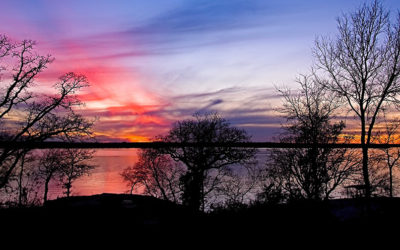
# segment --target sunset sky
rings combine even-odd
[[[278,131],[281,120],[272,110],[279,104],[274,87],[283,85],[294,86],[294,80],[299,74],[309,72],[312,62],[311,48],[317,35],[334,35],[336,31],[336,17],[343,13],[356,8],[365,1],[353,0],[320,1],[314,0],[155,0],[138,1],[130,0],[74,0],[64,1],[42,0],[1,0],[1,32],[14,40],[31,39],[37,41],[37,49],[43,54],[52,54],[56,59],[39,78],[40,83],[48,87],[63,73],[71,71],[85,74],[92,85],[79,96],[86,104],[82,112],[89,117],[97,117],[96,134],[100,141],[143,141],[165,132],[174,121],[188,117],[195,112],[217,111],[234,125],[246,129],[253,137],[254,142],[270,140]],[[382,3],[394,13],[400,8],[400,0],[387,0]]]

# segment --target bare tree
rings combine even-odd
[[[50,55],[44,56],[38,55],[34,50],[35,42],[29,40],[25,40],[21,42],[13,42],[4,35],[0,35],[0,123],[3,130],[0,134],[0,140],[14,142],[40,142],[51,138],[55,138],[71,140],[81,138],[85,135],[90,135],[90,129],[93,123],[86,120],[80,115],[75,112],[74,108],[82,104],[77,98],[76,94],[80,89],[89,85],[85,76],[68,73],[62,76],[54,86],[56,93],[46,94],[35,93],[32,88],[39,73],[43,71],[53,59]],[[8,182],[21,158],[24,154],[24,150],[12,148],[4,148],[0,150],[0,188],[5,187]]]
[[[246,165],[240,168],[238,166],[225,169],[224,174],[221,179],[221,183],[216,187],[216,192],[219,197],[221,197],[226,207],[233,207],[242,206],[250,203],[250,201],[256,197],[256,193],[259,193],[263,182],[264,182],[264,169],[261,169],[256,163]]]
[[[155,149],[141,149],[138,154],[139,158],[137,163],[134,165],[125,169],[121,174],[124,180],[130,187],[130,192],[132,193],[135,187],[137,189],[144,188],[143,192],[154,197],[159,198],[177,203],[180,201],[180,196],[181,190],[179,180],[184,173],[185,169],[180,165],[176,163],[167,155],[161,154],[159,150]]]
[[[378,148],[370,151],[369,162],[369,175],[371,187],[370,188],[372,195],[377,196],[390,196],[390,185],[388,175],[388,168],[385,164],[383,154],[378,152]],[[365,197],[365,185],[362,176],[362,172],[359,171],[352,175],[346,187],[345,193],[350,197],[356,198]],[[354,156],[357,157],[357,155]]]
[[[46,203],[48,199],[49,185],[50,181],[52,180],[61,178],[62,170],[65,165],[64,161],[68,158],[68,151],[61,149],[50,149],[42,151],[40,156],[38,156],[37,178],[43,180],[44,189],[43,196],[43,202]]]
[[[324,88],[319,85],[313,77],[304,76],[297,81],[301,87],[299,93],[294,93],[289,89],[279,90],[285,102],[280,110],[287,118],[287,126],[283,128],[285,131],[280,139],[281,142],[299,143],[309,145],[305,148],[269,149],[268,176],[274,180],[274,185],[268,185],[269,188],[279,185],[282,190],[286,190],[290,197],[302,197],[308,199],[328,199],[332,192],[352,174],[355,164],[348,159],[352,158],[347,149],[341,148],[320,147],[319,144],[326,144],[337,143],[344,126],[343,122],[332,123],[332,119],[333,113],[337,107],[328,97]]]
[[[317,69],[322,71],[325,79],[321,76],[319,80],[321,84],[346,103],[349,109],[360,121],[361,131],[360,130],[363,157],[362,169],[367,198],[371,196],[371,185],[369,177],[368,158],[368,152],[377,120],[382,115],[382,111],[390,107],[399,105],[400,83],[399,79],[400,69],[400,13],[395,24],[390,22],[389,14],[377,0],[369,5],[365,4],[355,11],[344,15],[337,19],[339,35],[334,39],[321,38],[316,41],[314,53],[317,60]]]
[[[35,172],[32,167],[32,163],[36,160],[35,159],[34,155],[27,151],[25,151],[21,157],[21,159],[18,165],[17,171],[18,173],[15,179],[17,184],[18,202],[18,207],[22,207],[25,206],[38,204],[37,197],[37,191],[39,184],[36,180]]]
[[[141,187],[145,186],[148,182],[147,178],[150,178],[148,174],[148,170],[145,166],[143,167],[136,164],[134,165],[126,168],[121,172],[121,176],[129,188],[129,193],[133,195],[134,191],[138,191]],[[147,193],[146,190],[145,193]]]
[[[2,195],[0,195],[2,203],[7,203],[7,206],[12,207],[16,206],[18,207],[22,207],[39,205],[41,202],[41,197],[39,197],[39,191],[41,183],[36,177],[36,171],[35,166],[36,158],[32,151],[25,151],[17,165],[15,169],[15,173],[10,177],[9,181],[5,187],[1,189]]]
[[[82,149],[64,149],[63,155],[67,158],[64,158],[62,163],[60,180],[62,184],[66,191],[64,192],[68,198],[71,194],[71,190],[73,182],[81,176],[90,174],[90,171],[94,169],[95,165],[90,164],[88,161],[93,158],[94,150]]]
[[[400,167],[400,148],[383,148],[379,151],[381,151],[381,155],[379,155],[378,161],[383,162],[388,171],[389,178],[388,183],[389,181],[389,196],[393,198],[393,189],[394,177],[393,172],[396,168]],[[382,144],[393,144],[398,143],[399,139],[400,129],[400,120],[395,118],[393,119],[389,119],[385,118],[384,120],[383,129],[378,134],[375,138],[375,142]]]
[[[233,164],[239,164],[246,163],[254,157],[256,150],[248,148],[239,148],[229,147],[229,143],[246,142],[251,139],[244,130],[232,127],[227,121],[216,114],[195,114],[193,119],[188,119],[175,123],[167,135],[160,138],[162,141],[176,143],[193,143],[198,145],[192,146],[171,147],[164,150],[175,160],[183,162],[187,168],[186,174],[182,176],[181,180],[183,188],[183,196],[182,194],[183,203],[195,211],[204,210],[205,187],[204,183],[210,170],[223,168]],[[207,146],[206,143],[216,143],[227,144],[224,146]]]

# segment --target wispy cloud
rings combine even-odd
[[[12,29],[5,27],[18,37],[37,39],[42,50],[55,56],[56,60],[41,77],[40,80],[52,82],[65,72],[70,71],[86,74],[92,86],[79,96],[87,105],[83,113],[90,117],[100,117],[96,130],[99,138],[137,140],[165,133],[173,122],[190,117],[195,112],[218,112],[236,126],[244,128],[258,140],[265,139],[267,134],[279,129],[280,120],[274,112],[272,106],[278,97],[270,86],[274,82],[294,78],[299,69],[296,57],[297,50],[306,51],[292,33],[301,33],[316,22],[305,22],[305,12],[315,7],[314,2],[247,0],[222,0],[148,1],[144,2],[126,1],[121,2],[72,0],[67,3],[53,1],[26,5],[22,12],[18,3],[11,1],[4,5],[8,10],[0,18],[3,23],[16,23]],[[24,36],[32,33],[33,37]]]
[[[152,138],[157,135],[166,133],[172,124],[176,121],[189,118],[196,112],[205,113],[217,112],[225,118],[234,126],[240,127],[246,130],[253,135],[253,140],[266,140],[271,132],[279,130],[281,120],[274,112],[269,103],[279,97],[268,88],[253,90],[247,88],[235,87],[204,93],[194,93],[186,95],[172,96],[166,99],[170,101],[161,105],[153,105],[125,104],[116,107],[92,108],[82,110],[83,114],[89,117],[100,117],[95,129],[103,140],[109,137],[112,142],[117,134],[121,140],[139,140],[145,138]]]
[[[123,37],[133,43],[143,47],[150,54],[158,54],[179,53],[199,47],[220,45],[254,39],[264,36],[260,31],[270,19],[266,13],[268,9],[268,5],[265,1],[225,0],[214,1],[210,0],[202,0],[198,1],[187,1],[171,10],[161,13],[157,16],[139,23],[132,24],[131,28],[102,35],[97,37],[98,39]],[[136,51],[129,51],[131,52],[118,54],[120,56],[125,56],[129,54],[142,55]]]
[[[265,1],[229,0],[209,1],[211,0],[201,0],[199,1],[187,1],[187,3],[180,6],[153,19],[146,25],[132,29],[133,33],[151,33],[186,34],[191,33],[215,31],[247,27],[254,21],[254,15],[258,15],[265,14],[265,10],[266,6]]]

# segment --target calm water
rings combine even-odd
[[[89,195],[105,193],[126,193],[129,191],[129,187],[124,183],[120,174],[126,167],[131,166],[136,163],[138,159],[137,154],[140,149],[98,149],[92,161],[97,167],[92,171],[90,175],[81,177],[74,182],[72,188],[72,195]],[[49,198],[53,199],[64,196],[62,188],[60,186],[50,185]],[[259,149],[257,156],[256,156],[259,164],[265,164],[266,160],[266,149]],[[343,190],[336,190],[334,196],[337,197],[341,197]]]
[[[123,181],[120,175],[123,169],[136,163],[138,149],[102,149],[96,151],[95,156],[91,162],[98,166],[93,170],[89,176],[84,176],[76,180],[73,184],[72,191],[72,195],[90,195],[104,193],[126,193],[129,189]],[[53,185],[49,191],[50,199],[62,196],[62,188]]]
[[[125,168],[136,163],[138,158],[137,153],[139,149],[98,149],[92,162],[98,166],[93,170],[89,176],[83,176],[74,182],[72,188],[72,195],[89,195],[105,193],[128,193],[129,187],[123,181],[120,174]],[[63,191],[60,186],[51,185],[49,192],[49,198],[52,199],[63,196]],[[265,162],[265,149],[261,149],[257,155],[259,162]]]

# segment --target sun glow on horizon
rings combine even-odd
[[[126,140],[130,141],[147,140],[165,132],[173,122],[189,117],[196,112],[218,112],[235,126],[244,128],[258,141],[266,141],[279,132],[281,119],[271,109],[277,102],[273,86],[286,85],[292,87],[297,75],[308,72],[312,61],[311,49],[317,34],[336,32],[335,19],[341,11],[356,7],[365,0],[324,2],[320,1],[302,2],[292,0],[276,1],[209,1],[161,1],[157,0],[141,1],[114,1],[90,0],[84,1],[72,0],[67,2],[57,1],[23,1],[3,0],[2,5],[4,10],[0,20],[4,25],[3,32],[14,40],[31,39],[37,41],[36,50],[41,55],[51,54],[56,60],[38,76],[36,91],[43,93],[52,86],[63,73],[72,72],[85,75],[89,79],[90,87],[76,94],[86,105],[78,111],[90,118],[99,117],[95,130],[100,140],[109,141]],[[388,8],[400,7],[398,0],[386,0]]]

